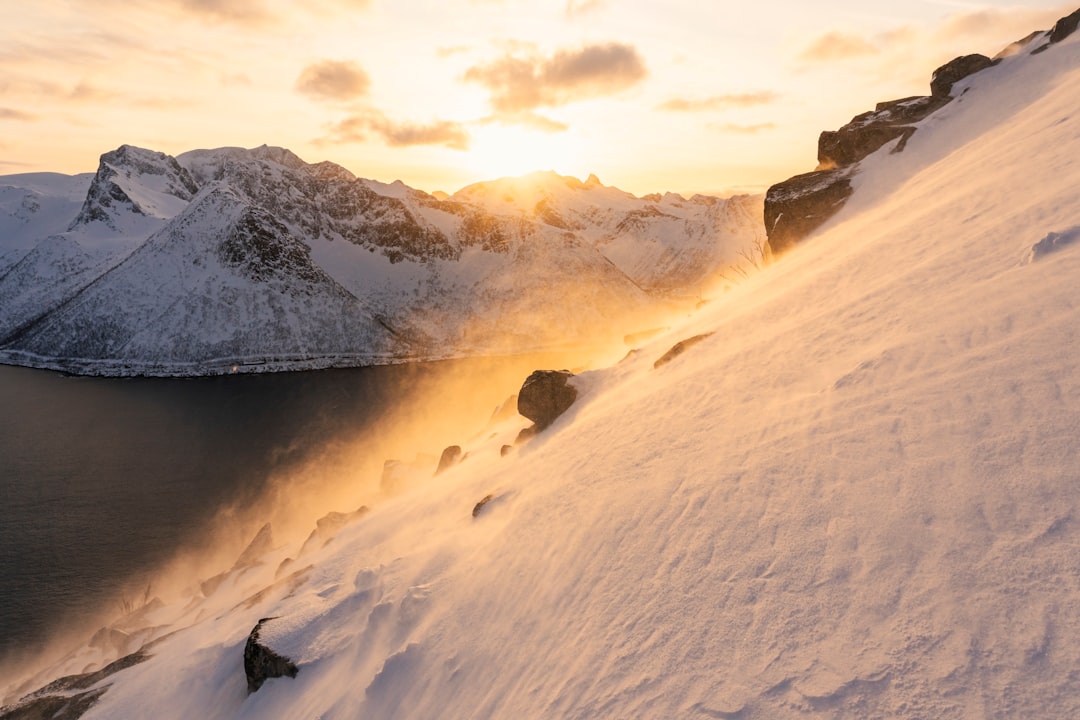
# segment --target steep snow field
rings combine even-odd
[[[962,98],[926,121],[899,156],[888,145],[865,162],[850,205],[804,245],[609,369],[578,375],[579,400],[549,430],[503,458],[499,453],[525,422],[511,419],[467,446],[468,459],[415,491],[380,504],[324,546],[281,546],[251,569],[234,571],[207,597],[149,610],[137,620],[156,637],[178,629],[150,649],[152,658],[103,680],[112,684],[86,718],[1017,718],[1080,718],[1080,314],[1080,37],[1074,36],[1041,54],[1021,53],[957,86]],[[261,638],[299,665],[298,677],[273,679],[248,696],[242,664],[244,642],[257,620],[269,617]],[[713,333],[659,369],[653,365],[677,340]],[[489,494],[494,497],[473,517],[473,505]]]

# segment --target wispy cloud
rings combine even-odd
[[[245,24],[261,24],[272,18],[271,14],[260,0],[176,0],[181,8],[194,14],[215,20]]]
[[[798,55],[800,60],[811,62],[828,62],[875,54],[880,51],[880,47],[876,46],[860,36],[838,31],[831,31],[817,38]]]
[[[713,123],[708,126],[724,133],[746,135],[755,135],[776,129],[776,124],[770,122],[764,123],[747,125],[728,123]]]
[[[468,52],[471,48],[467,45],[456,45],[454,46],[445,46],[437,47],[435,51],[437,57],[443,59]]]
[[[392,147],[404,147],[426,145],[442,146],[457,150],[465,150],[469,148],[470,137],[464,126],[460,123],[452,121],[435,121],[427,124],[394,121],[375,111],[364,113],[354,114],[332,125],[327,136],[317,141],[318,144],[342,144],[367,142],[373,135]]]
[[[8,120],[30,122],[38,119],[37,115],[16,109],[4,107],[0,107],[0,120]]]
[[[773,103],[779,99],[779,94],[769,91],[720,95],[701,99],[673,98],[659,105],[657,109],[665,111],[678,112],[700,112],[759,106]]]
[[[566,17],[571,19],[586,15],[601,9],[606,6],[606,0],[567,0],[565,11]]]
[[[370,79],[365,71],[358,65],[350,61],[325,60],[306,66],[301,72],[295,84],[295,89],[301,93],[318,100],[337,102],[351,101],[364,96],[370,88]]]
[[[479,83],[489,90],[491,107],[500,121],[508,123],[544,124],[553,129],[558,123],[540,117],[534,112],[541,107],[555,107],[586,99],[616,94],[641,82],[648,75],[644,60],[633,46],[619,43],[607,43],[586,46],[579,49],[558,51],[548,57],[519,57],[509,53],[494,62],[473,66],[464,75],[466,81]]]

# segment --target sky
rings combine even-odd
[[[451,193],[470,183],[545,169],[585,179],[589,174],[637,195],[654,192],[727,194],[764,191],[770,184],[815,167],[817,135],[886,100],[927,93],[932,70],[960,54],[991,54],[1036,29],[1046,29],[1077,5],[1035,0],[909,0],[903,3],[862,0],[766,0],[744,3],[686,0],[651,3],[621,0],[189,0],[0,0],[0,174],[44,171],[93,172],[101,154],[126,143],[174,154],[195,148],[285,146],[309,162],[333,160],[362,177]]]

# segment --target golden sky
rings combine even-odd
[[[836,128],[880,101],[928,92],[932,69],[960,54],[988,54],[1076,9],[1076,4],[1028,0],[973,2],[941,0],[766,0],[732,3],[719,0],[362,0],[0,0],[0,174],[48,170],[69,173],[94,171],[100,154],[125,143],[176,154],[193,148],[270,145],[287,147],[309,162],[333,160],[362,177],[451,192],[469,183],[541,169],[584,178],[590,173],[629,192],[756,192],[793,174],[814,168],[818,132]]]

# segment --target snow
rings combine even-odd
[[[499,450],[526,423],[508,419],[465,444],[466,461],[403,496],[374,499],[372,512],[344,527],[331,542],[298,558],[299,542],[284,545],[207,597],[196,594],[156,610],[145,622],[163,636],[151,659],[105,680],[111,687],[85,717],[564,718],[1060,718],[1080,716],[1080,484],[1080,387],[1077,218],[1080,213],[1080,38],[1075,36],[1034,57],[1022,51],[971,81],[969,93],[923,125],[900,156],[881,151],[863,163],[855,194],[845,209],[813,238],[616,364],[575,377],[580,399],[549,430],[503,458]],[[247,633],[266,616],[265,640],[298,662],[298,677],[275,679],[248,696],[240,660]],[[658,369],[652,364],[677,342],[713,333]],[[495,498],[474,518],[471,508],[487,494]]]

